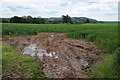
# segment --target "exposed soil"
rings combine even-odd
[[[18,48],[21,52],[21,54],[27,55],[31,56],[36,57],[43,63],[43,70],[45,74],[48,78],[87,78],[90,76],[90,72],[93,70],[96,65],[96,63],[98,63],[102,56],[101,51],[97,49],[96,45],[92,42],[82,39],[71,39],[65,38],[65,34],[61,33],[38,33],[40,34],[29,36],[17,36],[13,37],[7,36],[3,36],[3,44],[5,44],[13,46]]]

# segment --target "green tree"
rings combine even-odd
[[[33,23],[33,17],[29,15],[27,17],[27,23]]]
[[[90,20],[87,18],[85,23],[90,23]]]
[[[63,21],[63,23],[67,23],[68,24],[72,23],[72,20],[70,16],[66,15],[67,16],[62,15]]]
[[[15,16],[11,18],[10,21],[12,23],[22,23],[22,18],[17,16]]]
[[[40,24],[45,24],[45,20],[43,18],[39,18],[38,16],[38,18],[34,17],[33,19],[33,23]]]

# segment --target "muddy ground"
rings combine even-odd
[[[65,34],[61,33],[38,33],[40,34],[29,36],[17,36],[13,37],[7,36],[3,36],[3,44],[10,45],[15,47],[19,49],[22,55],[27,55],[38,58],[43,65],[43,70],[45,74],[48,78],[87,78],[91,75],[90,72],[94,69],[96,65],[100,60],[102,57],[101,51],[97,49],[95,43],[82,39],[73,39],[65,38]]]

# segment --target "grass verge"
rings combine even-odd
[[[15,48],[8,46],[3,46],[2,49],[3,50],[2,55],[2,63],[3,67],[2,71],[3,75],[2,73],[3,78],[45,78],[44,72],[43,74],[41,67],[42,68],[39,63],[38,64],[35,58],[32,58],[28,56],[23,56],[22,54],[18,53],[18,52]]]
[[[106,56],[105,57],[104,59],[96,69],[92,72],[93,74],[92,78],[120,78],[120,65],[118,64],[120,64],[117,58],[118,58],[119,55],[120,57],[120,54],[118,50],[113,53],[115,54],[110,54]]]

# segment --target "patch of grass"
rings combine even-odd
[[[42,68],[40,65],[40,63],[37,63],[35,58],[32,58],[28,56],[25,56],[19,53],[18,52],[15,48],[8,46],[3,46],[2,51],[3,49],[2,58],[3,63],[2,61],[3,67],[2,71],[3,75],[2,73],[3,78],[12,77],[27,78],[35,78],[33,77],[38,78],[45,78],[44,72],[43,74],[41,67]]]
[[[118,59],[117,58],[119,54],[120,56],[120,53],[117,53],[120,51],[115,51],[115,53],[113,54],[111,54],[104,58],[104,59],[98,67],[92,72],[93,74],[92,78],[120,78],[120,67]]]

